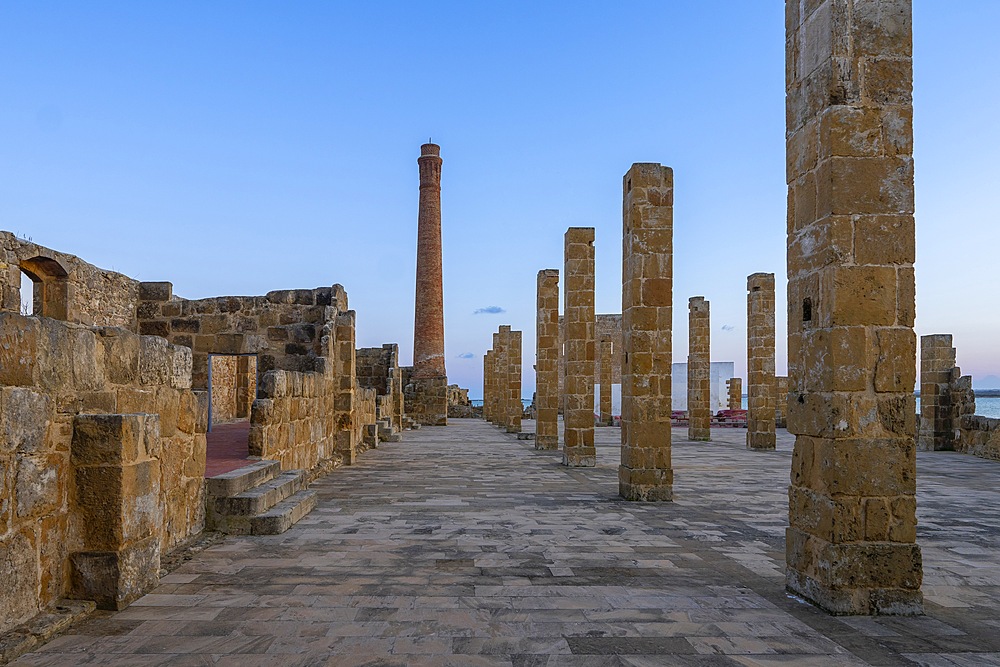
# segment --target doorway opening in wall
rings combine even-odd
[[[210,477],[248,465],[250,421],[252,404],[256,396],[257,380],[257,355],[233,355],[211,354],[208,361],[209,423],[206,448],[206,477]]]
[[[34,282],[28,274],[22,270],[21,272],[20,293],[20,309],[19,311],[21,315],[30,316],[35,314],[34,301]]]

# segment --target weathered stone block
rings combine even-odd
[[[162,282],[139,282],[139,297],[140,301],[150,301],[163,302],[170,301],[172,297],[172,283],[164,281]]]
[[[41,454],[44,450],[48,431],[51,421],[53,405],[50,396],[22,387],[0,387],[0,454],[7,452],[16,452],[21,455]]]
[[[171,334],[169,323],[165,321],[151,320],[146,321],[141,321],[139,324],[139,333],[144,336],[155,336],[163,338],[167,338]]]
[[[20,316],[14,313],[0,312],[0,385],[23,386],[34,384],[38,353],[39,331],[39,319]]]
[[[64,459],[59,455],[52,456],[19,456],[17,460],[16,482],[14,497],[17,517],[40,516],[59,507],[65,498],[65,480],[60,479],[60,464],[64,463]]]
[[[139,358],[139,382],[143,385],[164,385],[169,384],[172,370],[172,356],[169,345],[165,339],[155,336],[142,335],[140,339]]]
[[[37,554],[36,538],[33,528],[29,526],[19,531],[0,537],[0,581],[3,581],[4,594],[0,596],[0,632],[27,620],[38,611],[39,569]]]
[[[81,414],[75,418],[72,451],[72,465],[78,466],[117,465],[130,464],[149,457],[146,440],[146,419],[159,419],[154,415],[132,414]]]
[[[76,598],[95,600],[99,609],[120,610],[153,588],[158,583],[160,563],[160,543],[154,536],[117,550],[77,552],[71,555],[73,592]]]
[[[109,327],[104,327],[99,330],[97,339],[104,348],[104,367],[108,381],[114,384],[128,385],[136,382],[139,372],[139,360],[140,338],[124,329]]]

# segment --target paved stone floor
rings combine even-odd
[[[919,454],[919,537],[925,560],[926,616],[913,618],[833,618],[786,594],[783,585],[783,535],[791,440],[782,430],[777,452],[749,452],[743,448],[744,430],[713,429],[714,443],[688,442],[684,429],[674,429],[675,503],[631,504],[617,498],[618,428],[598,428],[598,468],[569,470],[558,464],[558,453],[541,451],[478,420],[455,420],[447,427],[422,429],[364,454],[357,466],[338,470],[314,485],[323,498],[315,511],[282,536],[228,538],[164,578],[160,587],[121,612],[92,619],[15,663],[19,665],[515,665],[1000,665],[1000,464],[953,453]]]

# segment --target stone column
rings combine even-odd
[[[754,273],[747,278],[747,344],[748,406],[746,444],[747,448],[757,450],[775,450],[776,401],[775,370],[775,281],[773,273]]]
[[[508,433],[519,433],[521,429],[521,424],[523,413],[523,405],[521,397],[522,335],[522,331],[510,331],[509,335],[507,376],[508,382],[506,387],[508,412],[505,426]]]
[[[710,337],[710,303],[700,296],[689,298],[689,352],[687,368],[688,430],[688,440],[711,441],[710,425],[712,413],[711,406]]]
[[[497,332],[496,357],[497,369],[495,385],[497,405],[497,418],[494,424],[505,429],[509,418],[509,359],[510,325],[501,325]]]
[[[929,451],[954,449],[955,431],[959,426],[952,401],[952,384],[961,374],[956,365],[956,351],[952,344],[952,336],[948,334],[921,335],[920,392],[921,404],[918,443],[920,449]]]
[[[921,614],[921,552],[915,541],[915,421],[914,251],[912,131],[912,29],[910,0],[820,0],[786,3],[788,219],[787,233],[789,387],[788,430],[796,436],[792,462],[786,554],[787,588],[835,614]]]
[[[415,304],[413,370],[410,381],[414,384],[415,414],[422,424],[443,425],[447,423],[447,381],[444,354],[444,342],[440,182],[442,162],[439,145],[428,143],[421,146],[421,155],[418,159],[420,181]]]
[[[776,397],[775,404],[775,422],[776,428],[787,428],[787,422],[788,384],[788,378],[785,376],[775,376]]]
[[[559,270],[555,269],[547,269],[537,272],[536,350],[536,422],[535,449],[549,450],[558,448],[558,413],[559,409],[558,370],[560,353],[559,349],[558,296]]]
[[[490,355],[491,351],[488,350],[483,358],[483,409],[482,413],[484,420],[489,421],[489,375]]]
[[[612,357],[613,343],[609,340],[600,340],[600,354],[599,377],[600,382],[599,403],[599,421],[602,426],[609,426],[613,425],[612,406]]]
[[[568,466],[581,467],[592,467],[596,465],[596,451],[594,445],[594,378],[596,321],[595,317],[594,228],[578,228],[570,227],[564,236],[564,293],[565,369],[564,389],[565,393],[563,463]]]
[[[730,410],[738,410],[742,409],[742,378],[731,378],[726,381],[728,397],[727,405]]]
[[[336,437],[335,442],[336,453],[340,455],[345,465],[351,465],[356,461],[358,440],[355,428],[355,400],[357,393],[356,362],[356,312],[351,310],[337,314],[335,321],[335,368],[336,376],[334,380],[337,388],[334,399]],[[330,457],[331,452],[320,452],[320,460]]]
[[[82,551],[71,554],[73,594],[78,598],[94,600],[101,609],[120,610],[155,586],[159,580],[160,557],[159,536],[163,528],[163,509],[160,490],[160,424],[158,415],[142,414],[82,414],[74,417],[71,456],[74,474],[76,507],[81,523]]]
[[[500,340],[500,332],[493,332],[492,364],[491,369],[491,401],[492,405],[491,414],[491,423],[498,426],[502,423],[502,407],[503,403],[500,391],[501,373],[500,350],[501,345]]]
[[[658,164],[634,163],[623,179],[622,368],[621,461],[619,469],[619,493],[624,499],[640,501],[672,501],[671,431],[672,291],[673,170]]]

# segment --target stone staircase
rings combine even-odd
[[[278,461],[262,460],[245,467],[207,479],[207,496],[206,527],[211,530],[238,535],[273,535],[283,533],[317,505],[317,493],[307,489],[308,483],[305,470],[290,470],[282,472]]]

